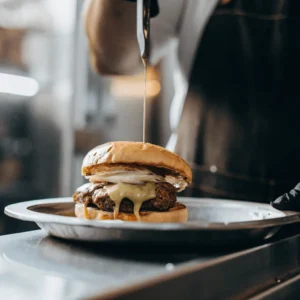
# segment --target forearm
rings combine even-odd
[[[96,71],[102,74],[128,74],[133,73],[143,66],[142,64],[137,41],[136,30],[136,4],[121,0],[90,0],[87,4],[84,14],[85,25],[86,33],[88,38],[89,44],[91,64]]]

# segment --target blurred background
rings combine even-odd
[[[84,182],[80,169],[83,156],[94,146],[112,140],[142,140],[142,120],[144,81],[144,73],[128,77],[102,77],[94,73],[89,67],[87,43],[83,28],[81,11],[84,0],[0,0],[0,206],[0,235],[28,230],[37,228],[34,224],[17,221],[4,215],[3,210],[6,205],[27,200],[55,197],[71,196],[75,189]],[[148,71],[148,116],[147,141],[165,146],[169,137],[169,107],[174,91],[171,75],[174,56],[170,50],[170,55]]]

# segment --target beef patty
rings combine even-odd
[[[88,206],[95,207],[99,209],[104,211],[113,212],[115,204],[110,198],[108,194],[106,189],[105,184],[99,184],[87,183],[77,189],[73,196],[74,202],[79,203],[83,203]],[[156,183],[156,197],[152,199],[145,201],[142,205],[140,211],[166,211],[172,207],[173,207],[176,201],[176,190],[171,184],[167,183]],[[120,204],[120,212],[131,213],[133,212],[133,202],[125,197]]]

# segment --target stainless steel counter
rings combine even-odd
[[[179,264],[194,257],[187,255],[171,255],[150,253],[128,253],[130,249],[121,249],[121,246],[95,248],[93,246],[72,244],[47,237],[42,231],[33,231],[25,233],[10,235],[0,237],[0,291],[3,299],[72,299],[76,299],[95,295],[118,288],[127,286],[133,283],[145,280],[171,271]],[[200,260],[205,261],[209,259],[204,257]]]
[[[271,288],[279,288],[281,284],[287,285],[290,279],[299,274],[300,262],[300,236],[290,237],[286,239],[230,254],[204,254],[206,250],[196,249],[190,249],[186,252],[181,248],[175,249],[165,248],[157,249],[155,245],[141,246],[102,245],[76,244],[47,237],[41,230],[24,233],[4,236],[0,237],[0,293],[2,299],[44,299],[48,300],[57,299],[81,299],[95,296],[99,299],[110,297],[121,299],[155,299],[166,298],[166,294],[173,299],[194,299],[201,295],[201,299],[230,299],[234,296],[242,299],[251,295],[257,295]],[[292,279],[292,285],[295,293],[296,279]]]

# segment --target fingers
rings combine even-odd
[[[293,189],[289,192],[279,197],[275,200],[271,202],[271,205],[275,208],[281,210],[289,210],[300,211],[300,183],[298,183],[295,187],[294,189]]]

